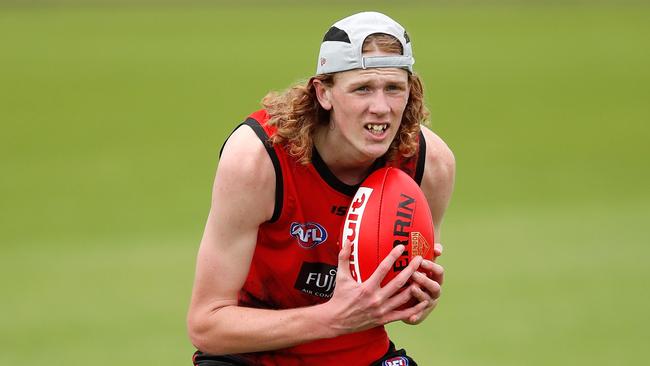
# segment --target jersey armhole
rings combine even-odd
[[[279,218],[282,210],[284,193],[282,170],[278,156],[267,134],[264,129],[257,120],[249,117],[243,122],[233,129],[233,130],[225,140],[219,152],[219,157],[221,157],[224,147],[233,132],[243,125],[250,127],[252,129],[263,144],[272,162],[274,168],[276,180],[274,211],[272,217],[267,221],[270,223],[277,221]]]
[[[414,179],[418,185],[422,185],[421,184],[423,177],[426,159],[426,142],[425,137],[421,129],[419,135],[419,143],[418,156],[416,165],[416,169]]]

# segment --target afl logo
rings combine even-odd
[[[290,235],[294,237],[302,248],[309,249],[313,248],[326,241],[328,236],[327,232],[323,226],[317,223],[312,222],[302,223],[292,222],[290,229]]]
[[[408,359],[404,357],[395,357],[384,361],[381,366],[408,366],[409,364]]]

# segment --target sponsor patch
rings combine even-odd
[[[324,227],[318,223],[312,222],[303,223],[293,222],[290,227],[290,235],[296,239],[298,243],[302,248],[309,249],[313,248],[323,243],[327,240],[328,234]]]
[[[409,364],[408,359],[400,356],[401,357],[394,357],[387,360],[383,361],[382,366],[408,366]]]
[[[331,298],[335,286],[337,267],[329,264],[316,262],[303,262],[302,266],[295,283],[294,288],[304,293],[323,298]]]

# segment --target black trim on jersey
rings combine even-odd
[[[226,143],[235,131],[245,123],[241,123],[235,127],[224,141],[220,149],[219,154],[219,158],[221,158],[223,152],[224,146],[225,148]]]
[[[415,174],[414,180],[416,181],[418,185],[421,185],[422,180],[424,172],[426,157],[426,144],[425,137],[422,131],[420,131],[419,138],[419,146],[418,157]]]
[[[325,163],[315,147],[312,150],[312,164],[323,180],[331,187],[339,192],[352,197],[359,188],[360,184],[354,185],[349,185],[343,182],[336,177]],[[385,160],[383,157],[376,160],[369,170],[368,175],[382,167],[385,166]]]
[[[247,360],[237,355],[212,355],[204,353],[200,351],[196,351],[192,357],[192,361],[194,366],[249,366],[250,364]]]
[[[252,129],[263,144],[271,160],[274,167],[276,180],[275,203],[273,215],[268,222],[275,222],[280,216],[283,204],[283,197],[284,195],[282,171],[279,159],[273,146],[270,142],[269,137],[258,121],[249,117],[235,128],[231,133],[226,140],[227,141],[235,130],[237,130],[240,126],[245,125],[249,126]],[[219,155],[221,157],[225,143],[222,145]]]

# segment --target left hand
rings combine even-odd
[[[423,260],[418,271],[414,272],[411,278],[412,282],[409,289],[413,297],[420,303],[426,303],[425,309],[409,317],[404,323],[412,325],[421,323],[431,312],[436,306],[441,293],[441,287],[444,277],[444,269],[441,265],[429,260]],[[442,253],[442,246],[436,242],[434,251],[436,257]]]

